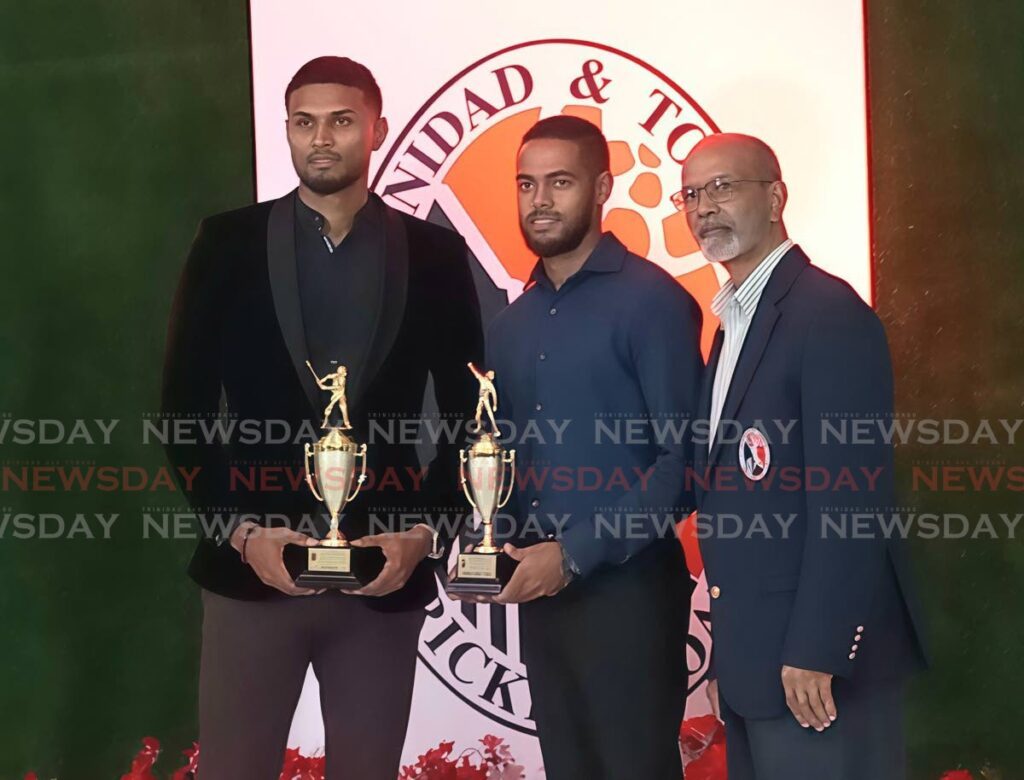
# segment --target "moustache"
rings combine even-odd
[[[561,218],[559,214],[555,212],[544,212],[534,211],[527,216],[526,221],[528,222],[532,222],[538,219],[551,219],[560,220]]]
[[[709,233],[715,230],[731,230],[730,226],[723,223],[715,222],[711,223],[705,223],[700,226],[698,230],[698,235],[702,238],[706,236]]]

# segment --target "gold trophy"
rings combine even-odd
[[[519,563],[501,551],[494,541],[493,519],[497,510],[505,506],[510,500],[515,481],[515,450],[503,448],[497,439],[499,431],[495,415],[497,400],[493,369],[482,374],[472,362],[467,365],[481,385],[475,418],[480,438],[469,447],[460,451],[460,484],[470,504],[480,515],[483,532],[482,542],[470,552],[459,553],[454,576],[446,584],[447,593],[459,594],[494,595],[501,592]],[[483,418],[485,414],[491,430],[485,430]]]
[[[306,482],[316,499],[326,505],[330,518],[329,533],[315,546],[307,548],[307,568],[295,580],[296,586],[312,588],[336,588],[346,590],[356,589],[375,578],[384,562],[380,548],[354,548],[339,529],[339,515],[348,503],[356,497],[366,479],[367,457],[367,444],[358,445],[344,432],[351,429],[345,393],[347,370],[345,366],[339,366],[332,372],[321,378],[306,361],[319,387],[331,393],[321,428],[328,432],[312,445],[304,443]],[[330,425],[331,413],[337,408],[342,419],[341,426]],[[361,458],[361,466],[357,477],[357,466]]]

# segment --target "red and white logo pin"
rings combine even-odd
[[[739,460],[742,471],[746,478],[753,481],[759,481],[765,476],[769,468],[771,460],[771,454],[769,444],[764,434],[758,429],[752,427],[745,430],[741,437],[739,445]]]

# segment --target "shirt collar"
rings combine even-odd
[[[324,223],[324,216],[304,202],[296,189],[294,197],[296,205],[296,216],[300,223],[306,228],[312,229],[318,232]],[[362,225],[373,223],[378,212],[376,194],[370,193],[365,204],[359,210],[354,217],[352,228],[349,235]]]
[[[621,270],[627,249],[612,232],[604,232],[600,240],[576,275],[582,272],[595,273],[613,273]],[[529,278],[529,285],[541,283],[547,286],[552,286],[545,271],[542,259],[538,259]]]
[[[752,319],[760,298],[775,268],[794,243],[791,239],[786,239],[766,256],[737,289],[731,278],[727,279],[711,302],[711,312],[720,318],[728,306],[735,301],[747,319]]]

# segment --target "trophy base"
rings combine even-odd
[[[286,548],[286,552],[293,550],[299,553],[286,556],[286,566],[298,587],[317,589],[357,590],[374,580],[380,572],[385,562],[383,551],[378,547],[340,547],[319,545],[305,548],[295,547]],[[300,555],[302,550],[306,552],[305,556]]]
[[[450,578],[445,584],[446,592],[455,595],[463,594],[476,595],[496,595],[502,591],[512,576],[519,562],[502,552],[492,553],[459,553],[455,576]]]

